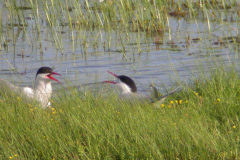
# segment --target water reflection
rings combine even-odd
[[[205,65],[215,59],[219,58],[227,63],[235,56],[235,53],[230,51],[228,39],[222,39],[225,43],[219,43],[219,39],[223,34],[224,28],[216,22],[212,26],[210,34],[206,25],[200,21],[196,22],[191,20],[169,18],[169,32],[149,35],[147,33],[127,32],[120,30],[97,30],[77,29],[72,33],[68,26],[62,26],[55,28],[59,34],[58,36],[54,35],[49,26],[44,20],[42,23],[41,33],[37,34],[34,28],[34,19],[27,16],[26,19],[28,26],[26,32],[23,28],[8,26],[7,15],[3,11],[3,23],[6,24],[2,33],[3,40],[2,47],[0,51],[0,78],[7,78],[23,85],[31,85],[35,78],[35,73],[40,66],[48,66],[54,68],[55,71],[63,75],[62,77],[67,79],[76,85],[97,83],[104,80],[113,79],[106,71],[111,71],[119,75],[125,75],[129,76],[135,80],[140,92],[146,91],[150,83],[154,82],[155,86],[171,85],[174,78],[179,77],[183,80],[189,78],[198,71],[199,67],[208,69]],[[224,33],[228,35],[234,34],[235,30]],[[26,16],[32,14],[28,10],[24,10]],[[232,27],[236,27],[236,23],[231,23]],[[62,49],[59,49],[59,44]]]

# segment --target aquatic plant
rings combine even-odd
[[[102,44],[108,44],[108,48],[110,48],[112,38],[102,39],[102,31],[119,30],[124,31],[124,34],[119,37],[121,40],[119,47],[125,55],[125,44],[122,43],[123,39],[127,40],[128,43],[136,43],[139,54],[142,49],[142,39],[146,40],[143,42],[149,43],[146,37],[152,34],[159,34],[160,35],[167,32],[171,38],[171,27],[168,20],[171,18],[191,20],[195,21],[197,28],[200,21],[205,23],[208,27],[209,36],[211,36],[212,26],[213,22],[223,23],[232,22],[237,22],[236,16],[238,15],[237,9],[238,3],[237,1],[195,1],[191,0],[183,1],[174,1],[170,0],[166,1],[146,0],[120,0],[118,1],[108,0],[101,2],[97,1],[93,2],[88,0],[82,1],[72,0],[68,1],[56,0],[49,1],[45,0],[44,1],[28,0],[22,1],[14,0],[10,1],[2,2],[5,7],[1,12],[10,16],[5,20],[0,20],[1,25],[6,29],[10,27],[17,27],[24,30],[29,43],[31,46],[30,37],[39,37],[40,41],[39,44],[41,47],[41,32],[46,31],[45,26],[50,32],[57,48],[63,52],[64,48],[64,41],[61,33],[67,31],[69,34],[69,39],[73,42],[71,43],[73,52],[74,54],[76,44],[83,39],[89,39],[89,37],[82,36],[82,32],[94,32],[97,30],[100,32],[91,44],[94,46],[100,45],[96,41],[99,36],[101,36]],[[86,41],[82,44],[86,53],[88,44]],[[131,36],[132,33],[136,33],[136,38]],[[29,30],[36,30],[37,32],[30,33]],[[227,11],[230,11],[234,14],[231,14]],[[199,39],[201,35],[199,31]],[[32,36],[29,34],[35,34]]]

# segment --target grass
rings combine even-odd
[[[234,68],[226,69],[215,65],[209,75],[202,74],[180,92],[169,98],[159,109],[147,103],[138,103],[131,105],[125,102],[119,102],[115,93],[106,97],[99,94],[93,95],[91,91],[81,92],[73,89],[71,93],[60,91],[60,95],[53,100],[53,108],[43,110],[35,102],[28,102],[23,98],[4,91],[0,100],[0,115],[1,119],[0,130],[0,159],[7,159],[239,159],[239,105],[240,84],[239,75]],[[131,50],[131,46],[126,46],[129,42],[136,41],[138,53],[140,53],[145,45],[141,45],[142,41],[149,44],[147,37],[152,34],[168,31],[171,38],[171,27],[169,23],[169,16],[195,19],[197,25],[199,20],[207,24],[211,36],[211,26],[214,21],[225,25],[233,20],[229,19],[224,20],[229,14],[229,6],[236,7],[238,1],[231,1],[231,5],[226,1],[190,1],[141,1],[141,3],[133,3],[129,0],[109,1],[102,3],[91,3],[87,0],[82,4],[77,1],[34,1],[30,0],[20,4],[15,1],[9,1],[5,3],[9,13],[9,19],[0,19],[0,30],[6,32],[1,32],[2,48],[7,48],[10,35],[4,34],[16,26],[23,29],[25,34],[30,34],[29,27],[36,31],[32,37],[41,37],[42,26],[47,26],[47,31],[51,31],[57,48],[64,49],[63,40],[59,32],[63,26],[68,28],[73,50],[80,40],[86,54],[89,47],[89,38],[94,37],[90,34],[100,30],[98,35],[93,39],[92,46],[97,45],[98,40],[102,43],[106,41],[106,48],[111,49],[112,41],[116,41],[122,50],[124,58],[127,59],[126,50]],[[27,24],[26,17],[23,4],[29,4],[27,9],[31,10],[34,23],[31,25]],[[101,37],[101,29],[110,35],[105,39]],[[111,30],[122,35],[110,37]],[[161,44],[162,40],[156,39],[156,44]],[[236,8],[232,13],[239,15]],[[120,38],[119,42],[112,37]],[[131,34],[137,32],[136,36]],[[235,46],[239,44],[234,41]],[[2,16],[4,11],[0,11]]]
[[[173,97],[169,97],[165,103],[159,108],[155,108],[151,104],[143,103],[138,103],[131,105],[125,102],[118,101],[116,94],[111,94],[106,97],[99,94],[93,95],[90,90],[83,92],[74,89],[69,93],[60,90],[58,98],[53,99],[53,108],[44,110],[35,104],[26,104],[22,97],[10,94],[4,94],[1,100],[0,105],[1,124],[0,131],[0,159],[24,159],[28,158],[33,159],[239,159],[239,118],[240,114],[239,109],[240,80],[236,70],[232,69],[225,69],[219,67],[210,73],[210,77],[203,75],[197,79],[191,84]]]

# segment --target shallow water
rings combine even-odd
[[[62,77],[54,76],[64,84],[64,80],[72,81],[72,85],[92,84],[108,80],[112,80],[115,78],[105,71],[110,71],[118,75],[125,75],[134,79],[140,93],[144,93],[145,91],[149,91],[149,86],[152,82],[159,90],[163,90],[163,85],[170,89],[173,82],[179,78],[184,81],[194,76],[202,69],[208,71],[210,66],[206,64],[216,61],[223,61],[227,66],[233,62],[238,62],[237,57],[237,51],[232,51],[228,48],[233,46],[230,41],[224,40],[225,44],[218,43],[219,37],[231,37],[237,33],[233,28],[237,28],[236,22],[230,22],[225,26],[216,22],[211,24],[211,33],[209,34],[207,23],[200,20],[195,21],[187,18],[177,18],[169,17],[170,32],[165,32],[161,34],[151,35],[147,35],[143,31],[140,35],[136,32],[129,32],[127,37],[126,32],[119,30],[98,30],[90,31],[86,29],[76,30],[73,33],[76,39],[73,46],[70,29],[66,26],[58,28],[62,38],[60,41],[63,45],[63,51],[57,49],[50,28],[46,22],[43,22],[41,30],[41,36],[36,36],[35,31],[31,25],[34,25],[34,20],[26,16],[32,13],[28,10],[24,10],[28,24],[27,31],[27,37],[23,29],[16,27],[5,27],[8,25],[7,14],[2,5],[2,12],[3,22],[6,26],[3,28],[2,37],[2,46],[0,52],[0,78],[4,78],[9,79],[24,86],[32,84],[35,78],[35,74],[39,67],[44,66],[53,67],[55,72],[62,74]],[[123,48],[121,44],[121,40],[124,42],[125,56],[122,52]],[[186,40],[189,36],[189,46],[187,46]],[[4,45],[4,41],[8,41],[7,46]],[[162,42],[156,45],[155,41]],[[87,36],[84,40],[84,34]],[[82,42],[86,40],[86,43]]]

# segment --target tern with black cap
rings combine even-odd
[[[37,70],[35,81],[34,88],[26,87],[22,87],[16,86],[7,81],[3,80],[0,79],[0,82],[6,84],[4,85],[12,91],[18,94],[21,94],[26,97],[31,99],[35,99],[41,103],[43,108],[46,108],[50,103],[49,101],[51,97],[52,93],[52,89],[51,80],[53,80],[59,83],[62,83],[60,82],[51,75],[60,75],[52,70],[51,68],[47,67],[42,67]]]
[[[129,77],[124,75],[121,75],[119,76],[109,71],[106,71],[111,74],[119,80],[119,82],[109,81],[104,81],[104,83],[111,83],[117,85],[120,90],[120,97],[128,99],[132,99],[136,98],[140,100],[147,100],[157,105],[158,105],[162,104],[167,97],[172,94],[176,92],[181,86],[178,87],[172,90],[168,93],[162,96],[158,97],[158,94],[156,88],[152,86],[150,86],[152,90],[152,97],[148,97],[143,95],[138,94],[137,92],[137,88],[134,81]]]

